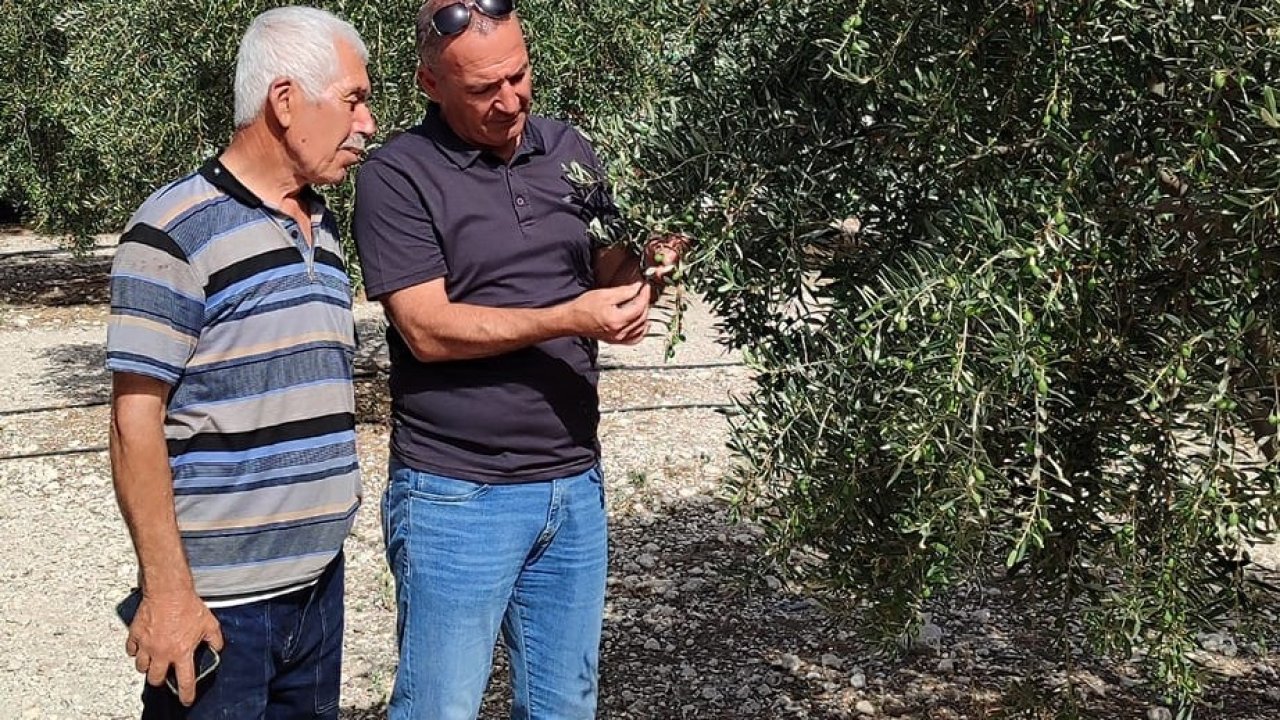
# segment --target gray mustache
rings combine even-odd
[[[345,149],[353,150],[362,153],[365,151],[368,139],[364,134],[355,134],[346,140],[341,147]]]

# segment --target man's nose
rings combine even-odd
[[[518,92],[515,86],[510,83],[504,83],[499,91],[496,104],[498,109],[505,114],[515,114],[521,109],[522,103]]]
[[[361,103],[357,110],[354,126],[354,131],[371,138],[376,134],[376,123],[371,110],[367,104]]]

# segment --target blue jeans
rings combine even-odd
[[[599,468],[558,480],[517,484],[481,484],[410,469],[392,458],[382,512],[388,559],[396,583],[400,664],[389,706],[389,720],[475,720],[490,675],[493,647],[500,629],[510,659],[513,720],[588,720],[595,717],[598,663],[607,568],[607,523],[603,483]]]
[[[165,685],[154,687],[144,684],[142,720],[286,720],[318,718],[336,720],[338,714],[343,626],[344,557],[339,554],[313,586],[282,596],[244,605],[212,609],[220,624],[225,643],[217,670],[198,685],[196,703],[185,709]]]

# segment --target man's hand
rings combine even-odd
[[[162,686],[171,665],[176,676],[179,701],[186,706],[193,704],[196,696],[194,657],[196,648],[202,641],[208,643],[213,650],[221,652],[223,645],[223,639],[218,621],[203,602],[193,591],[184,590],[153,594],[144,593],[133,622],[130,627],[125,651],[135,659],[136,670],[146,674],[146,681],[153,686]]]
[[[647,331],[651,290],[648,282],[639,281],[625,285],[588,291],[572,302],[572,308],[580,319],[581,335],[613,344],[635,345],[642,341]]]
[[[644,266],[651,274],[650,279],[657,283],[660,288],[675,271],[692,244],[692,240],[685,235],[669,234],[651,239],[644,247]]]

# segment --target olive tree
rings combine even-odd
[[[1199,0],[902,2],[760,3],[676,3],[689,28],[666,45],[678,63],[663,97],[638,118],[613,118],[602,139],[623,169],[614,178],[634,223],[658,221],[701,238],[702,252],[692,269],[756,372],[756,390],[742,400],[733,442],[741,460],[735,483],[740,508],[767,521],[775,552],[799,575],[868,599],[887,637],[904,629],[930,597],[987,570],[989,557],[1086,620],[1098,648],[1125,657],[1139,652],[1172,693],[1187,701],[1202,687],[1192,659],[1196,633],[1244,611],[1258,595],[1247,568],[1249,544],[1273,537],[1280,502],[1273,448],[1277,424],[1275,339],[1280,286],[1280,120],[1272,80],[1280,75],[1280,5],[1272,0],[1209,2]]]

